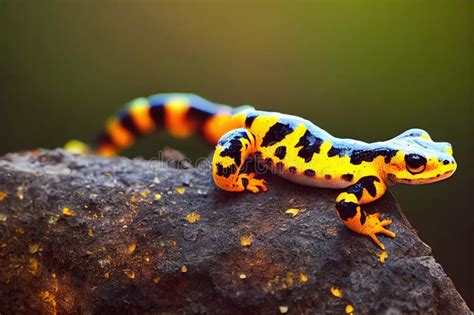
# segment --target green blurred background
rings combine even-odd
[[[453,178],[435,185],[397,187],[393,189],[405,212],[423,240],[433,248],[434,254],[469,304],[474,307],[473,237],[474,233],[473,167],[474,1],[289,1],[285,2],[267,1],[242,2],[218,1],[0,1],[0,154],[39,147],[56,148],[71,138],[92,139],[103,124],[105,118],[130,99],[160,92],[193,92],[215,101],[236,105],[251,104],[261,109],[276,110],[306,117],[335,135],[371,141],[390,138],[411,127],[426,128],[435,140],[452,142],[459,167]],[[194,152],[193,157],[209,154],[209,149],[195,141],[172,144],[171,138],[161,135],[142,140],[125,155],[153,157],[165,142],[183,151]]]

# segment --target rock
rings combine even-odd
[[[167,167],[165,163],[138,159],[74,156],[60,150],[50,151],[40,150],[3,156],[0,161],[0,313],[111,313],[194,313],[233,314],[267,313],[308,314],[320,313],[395,314],[415,313],[470,314],[469,309],[441,267],[431,255],[431,249],[420,240],[402,213],[392,195],[388,193],[370,207],[381,209],[384,216],[395,220],[390,229],[398,234],[396,239],[380,237],[386,248],[386,255],[369,239],[351,232],[338,220],[334,207],[337,191],[311,188],[293,184],[273,176],[268,177],[269,192],[255,195],[250,193],[229,193],[215,189],[208,169],[200,168],[179,169]]]

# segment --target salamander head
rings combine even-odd
[[[424,184],[439,181],[450,177],[456,169],[457,165],[453,157],[453,153],[452,146],[446,142],[434,142],[426,131],[419,129],[410,129],[385,143],[391,147],[395,148],[398,152],[386,166],[385,172],[388,180],[393,183],[416,184]]]

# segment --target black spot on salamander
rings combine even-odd
[[[378,177],[374,176],[367,176],[358,181],[362,182],[364,187],[372,197],[375,197],[377,193],[376,187],[374,183],[375,182],[380,182],[380,180]]]
[[[218,163],[216,164],[217,170],[216,174],[219,176],[227,178],[231,176],[229,175],[235,174],[237,170],[237,166],[234,164],[230,165],[232,166],[225,167],[220,163]]]
[[[275,151],[274,155],[280,159],[284,159],[286,155],[286,147],[284,146],[279,146]]]
[[[129,131],[129,132],[135,136],[139,136],[140,135],[140,131],[135,124],[132,117],[129,112],[124,112],[126,113],[121,114],[119,118],[120,123],[122,127]]]
[[[259,116],[256,114],[250,114],[246,117],[245,124],[245,125],[247,128],[251,128],[253,121]]]
[[[307,162],[311,161],[312,158],[314,153],[318,153],[320,152],[320,148],[323,141],[321,138],[316,137],[308,130],[306,130],[306,131],[295,146],[295,148],[302,147],[299,151],[297,155],[301,157]]]
[[[359,201],[362,196],[363,192],[363,185],[359,182],[349,187],[346,191],[350,194],[354,194],[357,198]]]
[[[242,128],[243,129],[235,130],[232,132],[227,134],[218,141],[218,145],[223,146],[224,146],[229,142],[232,140],[245,139],[249,141],[250,141],[249,135],[247,131],[246,130]]]
[[[263,147],[267,147],[274,144],[279,142],[285,138],[288,134],[292,133],[294,129],[288,124],[285,124],[278,122],[271,127],[270,128],[263,138],[261,145]]]
[[[369,194],[373,197],[375,197],[377,192],[374,182],[380,182],[380,179],[375,176],[367,176],[360,179],[359,179],[357,183],[351,186],[346,190],[348,194],[349,193],[353,194],[358,198],[356,199],[360,200],[363,194],[363,189],[366,189]]]
[[[292,166],[288,168],[289,172],[292,174],[296,174],[297,170],[297,168],[293,166]]]
[[[376,158],[379,156],[383,156],[385,159],[384,158],[385,163],[390,163],[391,159],[395,156],[398,151],[397,150],[389,149],[377,149],[373,150],[355,150],[352,152],[350,162],[355,165],[360,165],[363,161],[367,162],[371,162]]]
[[[243,138],[249,141],[250,143],[249,132],[243,130],[239,132],[241,138]]]
[[[188,110],[186,114],[187,118],[191,120],[202,122],[207,120],[215,115],[215,113],[211,112],[211,111],[191,106]]]
[[[206,121],[215,115],[216,114],[212,112],[204,109],[193,107],[191,106],[188,110],[186,114],[186,119],[195,124],[197,128],[199,133],[202,134],[203,131],[202,128]]]
[[[350,182],[352,181],[354,176],[352,175],[354,174],[347,173],[349,174],[344,174],[340,177],[344,180]]]
[[[337,203],[336,204],[336,208],[341,219],[345,221],[355,216],[357,212],[357,204],[353,202],[347,202],[343,200]]]
[[[266,158],[265,161],[266,164],[271,165],[273,164],[273,159],[269,158]]]
[[[326,174],[325,177],[326,180],[330,180],[332,177],[330,174]]]
[[[104,132],[100,134],[96,141],[96,145],[98,146],[107,145],[112,145],[114,144],[112,139],[109,133],[108,132]]]
[[[244,189],[248,189],[247,188],[249,181],[247,178],[241,178],[242,186],[243,184]]]
[[[328,157],[338,156],[340,157],[344,156],[344,155],[347,150],[348,149],[345,149],[337,148],[333,146],[328,152]]]
[[[165,116],[165,112],[163,104],[158,104],[150,106],[149,111],[150,116],[154,122],[156,127],[162,127],[164,126]]]
[[[230,140],[226,139],[225,143],[222,144],[224,145],[228,145],[228,147],[220,153],[220,156],[233,158],[236,164],[239,165],[241,164],[242,144],[243,143],[239,140],[242,138],[242,134],[233,135],[233,138]],[[246,134],[245,131],[244,134]]]
[[[313,177],[317,174],[316,173],[315,171],[311,169],[308,169],[304,171],[304,174],[309,177]]]

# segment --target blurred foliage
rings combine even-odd
[[[0,153],[40,147],[56,148],[71,138],[92,139],[108,116],[130,99],[159,92],[193,92],[212,100],[233,105],[251,104],[261,109],[281,111],[306,117],[335,135],[369,141],[388,139],[411,127],[426,128],[434,139],[452,142],[459,169],[452,179],[435,185],[396,188],[395,192],[405,212],[424,240],[433,247],[434,253],[470,305],[474,307],[474,275],[472,267],[474,224],[472,180],[474,75],[474,1],[412,1],[241,1],[10,1],[0,0],[0,136]],[[142,140],[127,155],[155,156],[164,143],[198,156],[207,155],[210,150],[196,141],[177,143],[167,136],[159,135]]]

